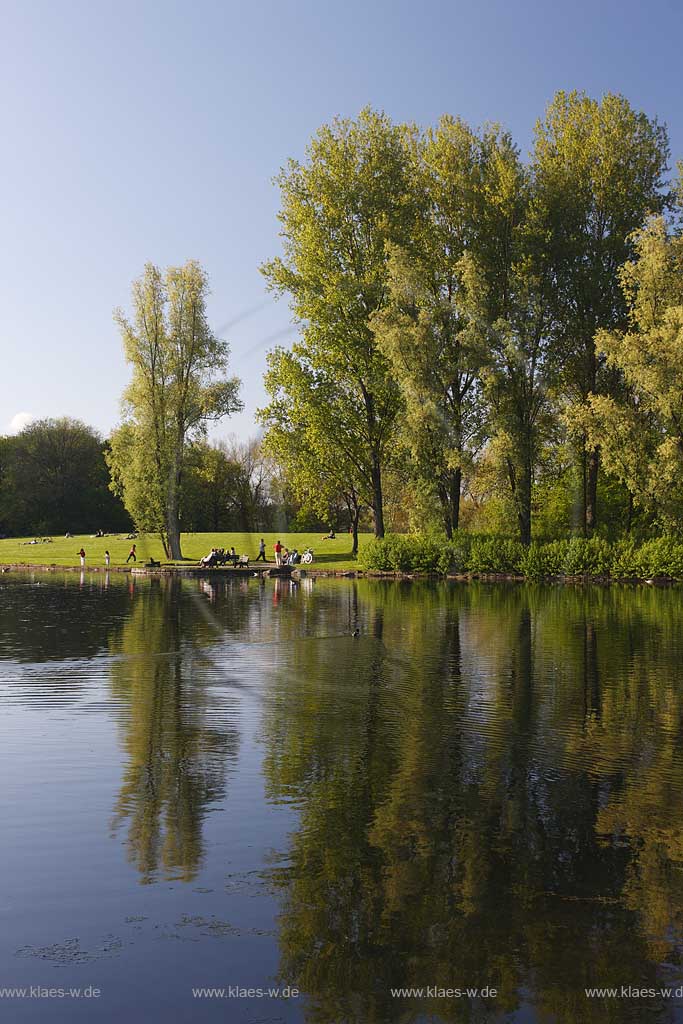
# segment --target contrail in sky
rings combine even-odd
[[[231,328],[261,311],[272,304],[268,299],[246,309],[222,324],[216,329],[215,334],[219,337]],[[245,351],[240,353],[241,357],[249,356],[264,347],[292,334],[299,330],[298,325],[289,325],[268,335],[253,345]]]

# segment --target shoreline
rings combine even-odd
[[[327,569],[302,567],[298,566],[291,567],[297,578],[326,578],[369,579],[401,581],[422,580],[448,580],[466,583],[472,582],[509,583],[537,583],[575,585],[591,584],[605,586],[613,585],[648,586],[667,588],[678,585],[679,579],[671,576],[614,578],[607,576],[593,576],[589,574],[569,575],[551,575],[532,578],[510,573],[461,573],[411,572],[347,569]],[[137,565],[101,566],[87,565],[83,570],[80,566],[39,563],[0,563],[0,573],[21,572],[74,573],[78,572],[127,574],[150,577],[169,576],[202,577],[221,577],[245,579],[264,576],[268,578],[290,578],[292,573],[277,571],[274,563],[240,568],[229,566],[206,568],[196,565],[180,566],[176,565],[148,566]]]

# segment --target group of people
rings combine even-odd
[[[279,539],[274,546],[275,562],[276,566],[295,565],[301,563],[301,556],[297,549],[293,548],[291,551],[286,547],[281,544]],[[265,560],[265,545],[264,547],[264,562]]]
[[[78,553],[81,568],[85,568],[86,562],[86,551],[82,546]],[[130,550],[126,561],[126,565],[130,560],[137,561],[136,546],[134,542]],[[104,557],[105,568],[109,569],[111,562],[111,558],[109,550],[105,550]]]
[[[237,565],[240,560],[240,556],[236,552],[233,545],[227,553],[224,548],[212,548],[209,554],[200,559],[199,564],[205,567],[210,567],[216,565],[224,565],[232,561],[233,567]]]

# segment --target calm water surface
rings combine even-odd
[[[683,999],[658,991],[683,985],[683,594],[672,591],[332,581],[219,582],[9,574],[0,579],[0,987],[98,988],[99,999],[0,997],[2,1021],[206,1021],[390,1024],[397,1022],[682,1021]],[[298,988],[297,997],[193,998],[193,988]],[[438,989],[487,987],[497,996],[446,997]],[[615,998],[588,998],[586,987],[617,987]],[[621,987],[658,990],[654,995],[622,994]],[[425,991],[391,995],[399,987]]]

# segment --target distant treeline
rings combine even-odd
[[[122,503],[109,488],[110,476],[104,457],[105,441],[97,432],[78,420],[62,418],[40,420],[29,425],[17,435],[0,437],[0,535],[20,536],[94,532],[99,529],[110,531],[129,531],[133,524]]]
[[[135,525],[120,497],[112,491],[110,470],[106,458],[110,442],[85,423],[65,417],[35,421],[15,436],[0,436],[0,536],[30,536],[58,534],[130,531]],[[181,520],[185,532],[250,531],[284,528],[327,528],[327,522],[305,512],[289,497],[286,485],[273,461],[265,456],[257,441],[234,442],[211,445],[205,442],[194,443],[187,455],[183,482]]]

